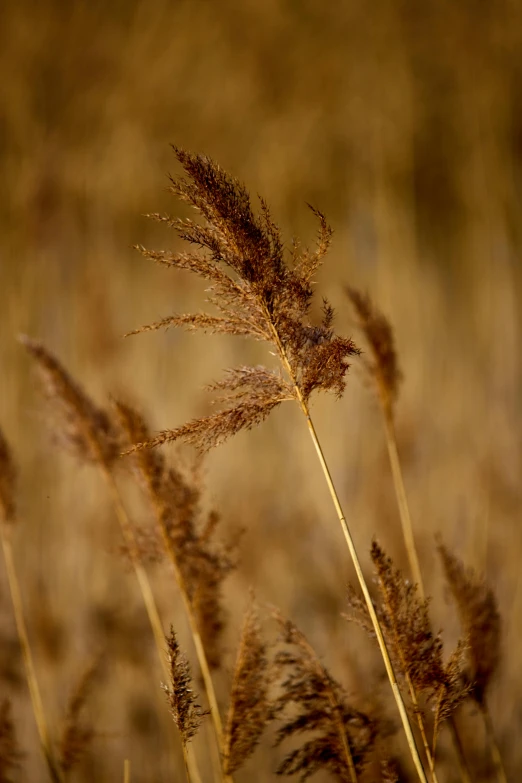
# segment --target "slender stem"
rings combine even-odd
[[[483,702],[480,706],[484,722],[492,759],[495,767],[498,783],[507,783],[507,778],[499,748],[496,740],[490,712],[486,702]]]
[[[63,783],[64,778],[54,755],[51,744],[40,691],[39,687],[23,611],[23,605],[13,554],[10,532],[4,524],[0,524],[2,545],[17,632],[22,653],[33,710],[42,748],[50,776],[54,783]]]
[[[414,538],[413,528],[398,451],[393,418],[393,414],[389,406],[383,403],[382,407],[388,452],[400,517],[403,535],[413,580],[417,584],[421,599],[425,601],[425,594],[421,570]]]
[[[312,439],[344,536],[368,610],[376,636],[391,687],[399,712],[410,751],[418,775],[422,783],[427,783],[427,779],[419,753],[403,699],[398,684],[383,634],[362,569],[353,538],[346,519],[310,414],[309,410],[276,329],[269,316],[268,321],[271,325],[275,343],[284,366],[293,384],[299,404],[306,419],[310,435]]]
[[[185,774],[187,783],[191,783],[191,777],[189,769],[189,758],[186,743],[183,742],[182,745]]]
[[[124,783],[130,783],[130,760],[125,758],[124,763],[124,770],[123,779]]]

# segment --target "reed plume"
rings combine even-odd
[[[466,672],[471,696],[481,710],[484,722],[498,781],[503,783],[507,780],[500,752],[496,740],[488,704],[487,695],[491,682],[498,669],[501,655],[501,618],[494,592],[472,569],[466,567],[443,543],[438,543],[438,549],[446,580],[456,604],[462,628],[469,640],[467,652],[467,668]]]
[[[171,713],[175,724],[178,729],[182,744],[187,778],[190,782],[190,776],[187,752],[187,745],[197,733],[206,714],[197,702],[197,697],[192,687],[192,679],[190,671],[190,666],[187,660],[182,654],[173,627],[166,639],[167,643],[167,658],[170,675],[168,683],[164,683],[162,687],[165,692]]]
[[[223,751],[225,772],[231,774],[238,770],[253,753],[265,728],[272,716],[272,706],[269,695],[269,688],[271,677],[266,645],[263,640],[256,608],[252,602],[245,616],[236,662],[225,729]]]
[[[154,510],[165,548],[170,558],[189,623],[208,699],[219,751],[223,745],[223,729],[212,677],[211,670],[219,667],[221,660],[220,638],[224,627],[224,612],[221,599],[222,583],[235,565],[229,548],[220,548],[212,541],[219,522],[219,516],[212,510],[202,524],[201,499],[201,485],[194,475],[191,481],[178,467],[168,466],[161,450],[140,450],[135,453],[133,463],[135,475],[145,491]],[[149,430],[143,416],[131,405],[118,401],[115,405],[122,428],[129,442],[133,444],[149,438]]]
[[[440,725],[449,718],[469,694],[469,686],[463,675],[465,644],[461,642],[445,664],[443,658],[443,645],[441,635],[433,632],[428,612],[428,602],[417,595],[417,586],[406,580],[375,540],[372,545],[371,556],[376,572],[380,597],[379,614],[396,670],[402,677],[408,690],[414,715],[417,720],[432,778],[436,780],[434,752]],[[366,606],[351,589],[349,596],[349,602],[353,612],[351,619],[356,619],[373,636],[373,627],[369,619]],[[430,745],[427,734],[426,722],[419,705],[419,694],[424,695],[432,705],[434,714],[433,738]]]
[[[399,511],[403,536],[413,580],[418,586],[422,598],[425,594],[423,580],[413,530],[413,526],[406,493],[397,443],[395,428],[395,405],[403,375],[399,365],[392,325],[384,314],[380,312],[368,295],[364,295],[352,287],[346,287],[345,291],[355,310],[360,328],[368,345],[370,359],[363,353],[361,360],[371,384],[375,387],[383,417],[388,453]]]
[[[60,767],[56,759],[46,718],[24,614],[20,585],[13,552],[12,539],[16,521],[16,480],[17,472],[13,455],[1,429],[0,432],[0,534],[7,577],[17,632],[25,669],[26,677],[31,699],[32,707],[42,749],[50,776],[54,783],[61,783],[63,779]]]
[[[67,780],[73,768],[76,767],[88,750],[95,736],[95,732],[92,723],[84,717],[85,707],[94,684],[95,679],[99,672],[100,659],[98,657],[86,666],[69,698],[63,727],[59,745],[58,756],[60,765],[65,779]]]
[[[376,306],[368,294],[364,295],[353,287],[346,287],[345,291],[355,311],[360,328],[366,340],[369,350],[369,359],[364,354],[361,358],[369,380],[376,390],[383,418],[387,448],[399,513],[403,538],[413,579],[417,587],[421,600],[425,600],[425,588],[417,549],[398,447],[395,426],[395,406],[403,376],[398,359],[393,328],[389,320]],[[447,717],[463,783],[471,783],[452,709]],[[458,647],[454,654],[457,667],[461,656]],[[435,715],[441,718],[444,711],[441,704],[442,713]],[[457,671],[457,680],[461,676]],[[434,744],[437,739],[434,733]]]
[[[190,271],[211,284],[208,302],[214,313],[177,314],[136,330],[132,334],[173,326],[248,337],[265,342],[280,361],[284,374],[264,367],[239,367],[228,370],[223,379],[209,387],[220,394],[221,409],[215,414],[194,420],[176,429],[164,430],[155,437],[134,445],[130,452],[182,439],[205,452],[240,431],[261,423],[275,407],[286,401],[296,401],[304,414],[375,629],[381,652],[419,778],[426,780],[407,714],[351,534],[309,411],[310,399],[314,391],[332,391],[339,397],[343,393],[350,358],[360,353],[352,340],[338,336],[333,329],[334,312],[330,304],[324,299],[322,316],[318,324],[311,323],[310,313],[313,296],[313,280],[330,246],[331,231],[322,212],[313,210],[319,222],[319,239],[315,250],[304,249],[296,242],[287,260],[280,232],[272,218],[266,203],[262,201],[260,214],[255,214],[246,188],[209,159],[174,148],[175,153],[189,178],[171,179],[170,193],[191,205],[203,217],[203,223],[160,215],[150,216],[174,228],[179,237],[195,247],[195,251],[175,253],[138,248],[145,257],[168,267]]]
[[[130,557],[143,599],[153,634],[160,663],[166,680],[170,676],[163,652],[165,638],[160,616],[147,573],[141,560],[141,555],[134,529],[126,510],[114,473],[120,462],[117,458],[123,447],[123,440],[113,416],[107,411],[94,404],[84,390],[75,381],[54,355],[40,342],[22,336],[20,340],[35,361],[44,395],[47,399],[53,434],[74,456],[98,467],[106,484],[127,551]],[[193,780],[200,779],[191,756],[190,762]]]
[[[275,664],[282,676],[281,693],[274,705],[274,714],[284,722],[276,734],[276,745],[283,743],[286,739],[299,737],[305,732],[314,736],[286,755],[278,769],[278,775],[299,775],[302,781],[323,768],[339,780],[348,783],[356,783],[364,769],[375,743],[376,725],[368,716],[352,707],[344,690],[321,662],[303,633],[290,621],[276,613],[276,618],[280,626],[285,649],[277,654]]]

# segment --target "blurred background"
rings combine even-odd
[[[167,173],[179,174],[169,143],[209,155],[268,202],[285,238],[312,244],[318,231],[307,201],[325,212],[334,230],[334,244],[316,286],[336,307],[338,331],[358,336],[342,286],[349,284],[367,290],[393,323],[404,379],[397,407],[399,447],[435,628],[443,627],[450,651],[460,630],[445,590],[434,544],[435,533],[494,586],[503,620],[503,659],[490,698],[498,742],[512,780],[522,773],[521,578],[521,356],[522,6],[511,0],[328,2],[317,0],[114,0],[107,2],[4,0],[0,15],[0,422],[19,464],[19,520],[15,552],[45,703],[57,732],[71,690],[91,656],[102,648],[104,666],[87,706],[97,735],[75,775],[77,780],[118,780],[129,757],[134,783],[173,780],[181,760],[159,683],[161,676],[134,576],[118,554],[119,530],[97,473],[58,451],[49,437],[28,357],[16,340],[20,332],[43,340],[101,405],[114,393],[140,405],[154,429],[173,427],[210,409],[204,386],[229,366],[264,359],[262,349],[235,338],[196,336],[175,331],[122,338],[124,333],[169,314],[203,308],[204,288],[184,273],[153,267],[131,248],[136,244],[165,249],[176,247],[173,234],[142,216],[148,212],[187,213],[167,194]],[[238,570],[228,579],[224,597],[229,615],[220,685],[224,702],[249,585],[260,601],[277,604],[308,634],[320,655],[361,704],[377,688],[387,696],[378,657],[361,633],[342,620],[346,585],[354,576],[300,412],[283,406],[260,429],[242,434],[210,456],[205,465],[206,503],[222,515],[223,535],[243,527]],[[354,361],[344,399],[317,398],[312,412],[367,570],[372,536],[407,570],[379,410]],[[5,573],[0,567],[0,691],[11,698],[23,759],[19,780],[46,779],[19,657]],[[167,566],[150,567],[166,626],[174,622],[191,657],[190,641]],[[461,719],[464,740],[478,781],[490,779],[481,721],[469,710]],[[269,781],[280,754],[265,741],[238,780]],[[129,509],[142,522],[143,507],[129,496]],[[441,780],[456,780],[451,764],[442,764]],[[205,757],[205,737],[195,743]]]

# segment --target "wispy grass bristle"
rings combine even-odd
[[[469,667],[468,674],[472,696],[480,705],[485,701],[488,688],[500,664],[501,652],[501,617],[494,592],[472,569],[468,568],[440,542],[438,548],[446,580],[456,605],[463,630],[468,640],[467,658]]]
[[[85,719],[86,704],[93,688],[95,679],[99,673],[100,659],[96,658],[84,670],[69,698],[58,750],[58,759],[66,780],[71,772],[81,761],[88,751],[95,736],[95,731],[92,720]]]
[[[350,705],[347,694],[322,663],[303,633],[290,621],[277,612],[275,616],[281,629],[284,648],[277,654],[275,662],[281,676],[281,695],[277,698],[274,708],[276,716],[284,722],[277,732],[275,744],[280,745],[286,740],[300,738],[303,733],[310,733],[312,737],[287,754],[278,768],[278,775],[299,775],[303,781],[320,770],[328,771],[338,780],[355,783],[364,770],[374,746],[377,728],[370,717]]]
[[[352,287],[346,287],[345,291],[353,306],[356,313],[359,325],[368,345],[371,361],[363,353],[362,358],[363,363],[371,377],[375,380],[378,392],[386,408],[391,410],[398,396],[402,375],[399,365],[393,329],[389,320],[377,308],[368,294],[364,294]]]
[[[115,462],[121,450],[118,434],[111,417],[106,411],[95,405],[57,359],[42,343],[21,334],[19,340],[36,362],[41,381],[42,390],[49,403],[50,414],[52,418],[51,427],[52,436],[80,459],[96,463],[101,461],[108,466]]]
[[[269,691],[271,673],[267,647],[263,640],[256,608],[252,602],[245,616],[236,662],[225,729],[223,753],[225,771],[229,774],[233,774],[244,764],[254,751],[272,715],[272,707]]]
[[[197,697],[193,689],[190,666],[186,658],[182,655],[173,627],[166,639],[167,643],[167,657],[170,674],[170,681],[162,686],[165,693],[174,722],[178,729],[184,748],[187,744],[197,733],[204,717],[208,714],[197,702]]]

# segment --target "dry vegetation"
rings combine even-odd
[[[1,102],[0,371],[0,781],[44,781],[265,781],[283,777],[350,781],[517,781],[522,773],[521,580],[520,249],[522,15],[516,4],[382,3],[374,14],[359,0],[340,5],[243,2],[63,4],[4,3],[0,28]],[[162,192],[162,171],[173,173]]]

